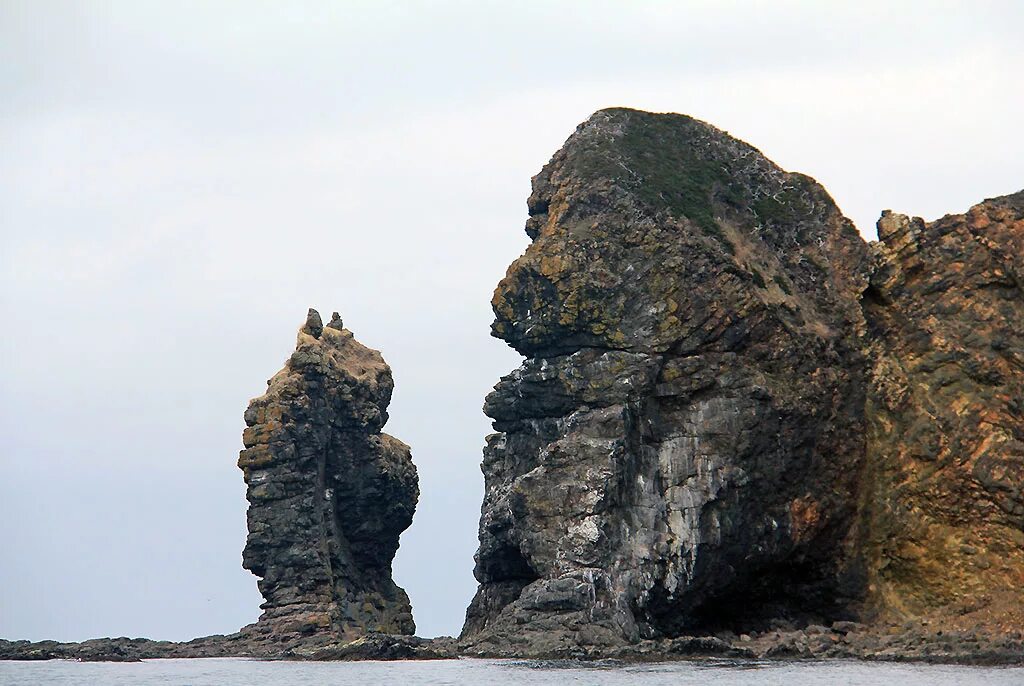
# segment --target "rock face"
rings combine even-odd
[[[784,172],[748,145],[689,117],[616,109],[599,112],[582,124],[534,180],[527,231],[534,243],[510,268],[494,294],[494,332],[526,357],[522,366],[499,382],[484,404],[496,427],[484,450],[485,493],[475,574],[480,583],[463,628],[462,648],[472,654],[563,655],[683,641],[685,634],[760,630],[860,618],[866,637],[899,633],[907,638],[894,654],[941,654],[943,631],[994,645],[1018,637],[1024,618],[1024,191],[930,223],[886,212],[878,224],[880,242],[867,246],[820,186],[805,176]]]
[[[864,363],[857,336],[864,323],[856,300],[867,279],[868,249],[825,191],[807,176],[785,172],[748,145],[694,118],[616,109],[600,111],[579,127],[533,182],[527,231],[534,241],[495,290],[493,333],[527,357],[522,366],[500,381],[484,403],[498,433],[488,436],[484,457],[485,490],[475,574],[481,585],[467,613],[462,642],[472,651],[495,654],[556,652],[572,645],[612,645],[772,617],[841,618],[848,604],[863,594],[864,570],[853,552],[858,491],[864,460]]]
[[[322,634],[350,638],[373,632],[411,635],[415,630],[408,596],[392,581],[391,566],[402,532],[410,525],[418,497],[417,474],[407,445],[382,432],[393,387],[391,372],[379,353],[358,343],[336,315],[326,327],[312,309],[298,335],[296,349],[280,372],[270,379],[266,394],[251,401],[245,415],[244,448],[238,462],[247,483],[249,533],[243,554],[243,566],[261,578],[258,586],[265,600],[259,622],[247,630],[282,643],[299,637]]]
[[[880,242],[874,246],[877,265],[863,300],[872,363],[868,393],[870,489],[865,492],[867,545],[875,603],[881,612],[921,616],[949,611],[943,623],[990,622],[1018,630],[1024,625],[1022,589],[1024,585],[1024,351],[1024,192],[977,204],[964,215],[951,215],[930,223],[886,212],[878,224]]]

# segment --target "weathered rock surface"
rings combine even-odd
[[[863,301],[872,363],[868,396],[870,488],[865,490],[867,547],[875,608],[885,616],[933,617],[933,623],[949,630],[986,626],[992,630],[1019,631],[1024,625],[1024,404],[1024,192],[983,202],[961,215],[950,215],[929,224],[920,219],[885,212],[878,225],[880,242],[874,245],[876,266]]]
[[[462,639],[468,651],[486,654],[553,653],[579,645],[613,646],[779,616],[836,619],[862,592],[863,571],[849,549],[864,456],[863,363],[856,336],[863,323],[856,299],[867,278],[867,247],[824,190],[812,178],[783,171],[750,146],[690,117],[617,109],[600,111],[579,127],[533,182],[527,231],[534,241],[495,290],[493,332],[527,357],[521,367],[500,381],[484,403],[498,433],[488,437],[484,455],[485,493],[475,574],[481,585],[469,609]]]
[[[461,646],[470,654],[555,656],[700,653],[912,659],[1020,661],[1024,603],[1024,192],[992,200],[930,224],[887,212],[879,223],[880,242],[868,247],[814,180],[782,171],[751,147],[691,118],[617,109],[599,112],[583,123],[534,180],[527,231],[534,241],[495,290],[493,332],[527,357],[521,367],[499,382],[484,404],[496,430],[484,449],[485,493],[475,574],[481,585],[467,613]],[[863,619],[856,631],[813,632],[812,627]]]
[[[0,659],[33,660],[57,659],[132,661],[149,658],[238,657],[315,660],[402,659],[437,659],[457,657],[453,638],[422,639],[411,635],[415,630],[408,596],[392,580],[391,567],[403,531],[410,525],[418,498],[418,479],[408,446],[382,432],[393,388],[391,372],[379,353],[358,343],[336,312],[326,326],[312,308],[298,333],[296,348],[281,371],[268,381],[267,393],[251,401],[245,413],[244,449],[238,459],[247,487],[249,533],[243,553],[243,566],[259,576],[264,611],[258,622],[230,635],[209,636],[185,642],[157,641],[141,638],[103,638],[74,643],[0,640]]]
[[[285,644],[310,635],[326,635],[333,641],[356,638],[366,633],[413,634],[414,625],[408,596],[392,581],[391,566],[402,532],[410,525],[418,497],[417,475],[408,446],[382,432],[393,388],[392,374],[379,353],[358,343],[336,315],[325,327],[316,311],[312,309],[298,335],[296,348],[282,370],[269,380],[267,393],[251,402],[245,413],[244,449],[238,458],[247,486],[249,533],[243,554],[243,566],[261,578],[258,586],[265,600],[259,622],[243,631],[254,639]]]

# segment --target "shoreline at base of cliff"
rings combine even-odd
[[[372,634],[348,642],[322,636],[278,646],[252,642],[242,634],[197,638],[187,642],[156,641],[142,638],[105,638],[69,643],[53,641],[11,641],[0,639],[0,660],[32,661],[62,659],[83,661],[130,662],[146,659],[244,657],[258,659],[312,661],[409,660],[476,658],[642,662],[655,662],[720,658],[740,660],[853,660],[993,666],[1024,665],[1024,632],[992,633],[981,630],[944,631],[916,621],[898,625],[869,626],[853,622],[835,622],[832,626],[814,625],[799,629],[788,626],[757,633],[735,635],[731,632],[646,641],[620,646],[521,645],[513,650],[511,640],[500,645],[467,644],[448,637],[433,638]]]

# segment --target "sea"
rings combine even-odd
[[[83,663],[68,661],[22,662],[0,661],[0,685],[9,686],[257,686],[264,684],[278,686],[473,686],[482,685],[565,686],[746,686],[848,686],[1024,686],[1024,667],[976,667],[843,661],[827,662],[768,662],[717,660],[645,664],[595,663],[465,659],[436,661],[360,662],[292,662],[218,658],[214,659],[165,659],[128,663]]]

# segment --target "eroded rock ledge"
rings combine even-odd
[[[830,626],[809,625],[801,629],[784,625],[763,631],[737,635],[731,632],[651,640],[617,646],[567,645],[505,655],[540,659],[615,660],[625,662],[642,662],[722,658],[767,660],[848,659],[989,665],[1018,665],[1024,663],[1024,641],[1019,630],[996,635],[978,630],[942,630],[923,622],[906,622],[901,625],[865,625],[852,622],[837,622]],[[467,650],[451,638],[424,639],[410,636],[371,634],[350,641],[330,640],[322,634],[288,647],[252,641],[242,634],[213,636],[181,643],[126,638],[98,639],[77,643],[10,641],[0,640],[0,660],[35,660],[68,659],[84,661],[132,661],[161,658],[243,657],[284,660],[355,660],[452,659],[464,656],[491,655]]]

